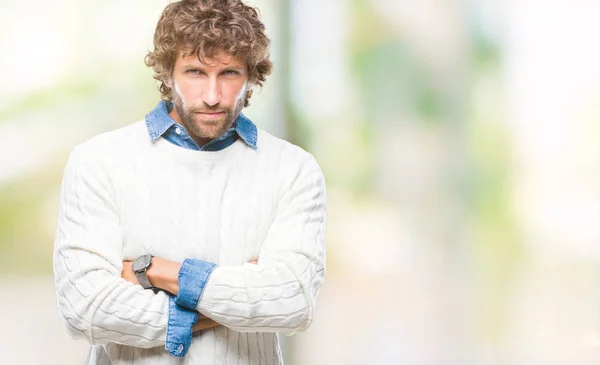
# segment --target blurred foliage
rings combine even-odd
[[[80,80],[75,80],[67,81],[62,84],[56,85],[40,90],[36,90],[26,95],[21,99],[15,102],[9,104],[4,108],[0,109],[0,122],[7,121],[22,117],[23,113],[44,112],[51,108],[54,104],[67,101],[71,104],[74,99],[95,97],[93,96],[98,93],[99,84],[97,80]]]
[[[391,116],[401,113],[414,113],[420,117],[415,120],[426,122],[441,121],[440,115],[443,96],[439,91],[427,70],[423,66],[423,60],[419,59],[399,36],[387,26],[374,11],[369,1],[365,0],[354,0],[352,9],[354,24],[352,30],[351,45],[353,74],[357,76],[359,84],[357,88],[361,95],[366,111],[365,119],[373,123],[384,123]],[[402,121],[399,117],[395,121]]]
[[[371,48],[364,49],[353,56],[355,72],[359,80],[359,88],[366,110],[366,119],[376,123],[383,123],[391,115],[395,115],[402,111],[411,112],[419,116],[417,120],[427,122],[440,120],[440,105],[439,101],[440,95],[428,81],[428,76],[420,66],[419,62],[401,42],[391,39],[383,43],[373,44]]]
[[[511,172],[512,160],[509,137],[504,114],[505,100],[502,92],[501,69],[501,57],[499,46],[481,33],[477,27],[471,27],[472,54],[471,78],[472,84],[469,99],[469,116],[466,127],[467,135],[467,153],[469,157],[471,169],[466,180],[465,195],[469,204],[469,246],[465,252],[469,252],[471,267],[470,272],[476,284],[473,299],[477,312],[475,316],[477,338],[482,342],[502,342],[509,333],[510,299],[510,292],[519,276],[523,254],[523,245],[514,215],[511,196],[512,178]]]
[[[56,186],[60,186],[60,176],[55,173],[62,170],[58,164],[48,166],[32,175],[16,180],[4,185],[0,189],[0,200],[2,204],[0,210],[0,271],[14,275],[34,275],[51,272],[51,260],[53,244],[53,232],[47,218],[48,207],[58,208],[53,199]]]

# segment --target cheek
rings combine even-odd
[[[184,82],[174,82],[174,91],[184,106],[192,105],[199,97],[195,91],[199,90],[200,86],[195,84],[194,82],[188,82],[182,81]]]
[[[240,102],[240,100],[244,98],[246,94],[247,90],[247,82],[244,82],[242,86],[237,86],[233,89],[231,93],[234,95],[233,97],[234,101],[233,99],[234,104],[236,104]]]
[[[187,101],[184,93],[180,85],[177,81],[174,81],[173,84],[173,90],[176,95],[183,105],[184,107],[187,103]]]

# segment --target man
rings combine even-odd
[[[277,332],[292,333],[307,329],[311,323],[317,295],[324,278],[326,198],[324,178],[316,161],[306,152],[259,129],[240,112],[248,104],[253,88],[261,86],[272,67],[268,54],[269,41],[255,9],[237,0],[178,1],[167,5],[155,29],[154,50],[145,57],[160,84],[162,102],[141,121],[95,137],[73,148],[64,173],[54,257],[55,282],[59,308],[69,334],[87,339],[91,345],[85,364],[281,364]]]

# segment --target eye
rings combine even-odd
[[[201,71],[197,69],[188,69],[190,70],[185,70],[186,74],[191,75],[200,75],[201,73]]]
[[[235,70],[227,70],[223,71],[223,74],[227,76],[236,76],[240,74],[239,71]]]

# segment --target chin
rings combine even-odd
[[[228,130],[230,126],[227,119],[221,120],[201,120],[196,118],[192,121],[191,132],[195,135],[202,138],[208,138],[213,139],[218,137],[224,134]]]
[[[214,139],[219,137],[224,134],[227,131],[225,130],[219,126],[218,128],[199,128],[198,133],[199,131],[198,135],[202,138],[207,138]]]

